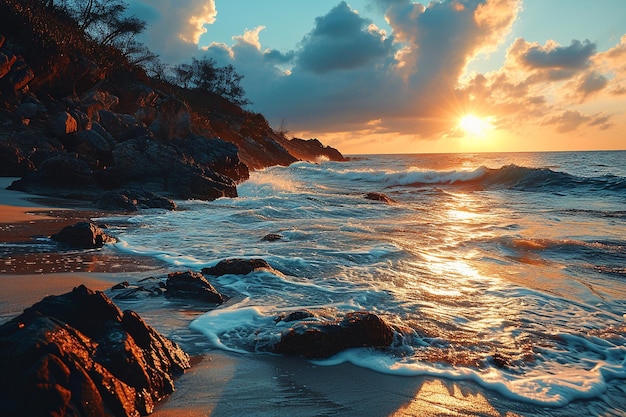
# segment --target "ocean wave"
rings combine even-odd
[[[439,170],[428,170],[412,167],[405,170],[359,169],[342,169],[334,165],[329,167],[323,166],[300,166],[299,169],[313,170],[318,175],[329,175],[341,180],[377,184],[389,188],[406,186],[430,188],[434,186],[451,186],[477,190],[502,189],[511,189],[523,191],[546,191],[555,192],[572,190],[622,192],[626,190],[626,177],[607,175],[592,177],[579,176],[549,168],[528,167],[511,164],[496,168],[490,168],[483,166],[469,170],[463,169],[443,171]]]
[[[409,185],[422,186],[426,184],[446,184],[479,189],[512,189],[524,191],[549,191],[554,192],[579,189],[590,191],[621,191],[626,190],[626,178],[609,175],[598,177],[581,177],[547,168],[536,168],[520,166],[512,164],[496,169],[481,167],[469,172],[460,171],[435,173],[431,172],[425,174],[425,180],[416,181]]]

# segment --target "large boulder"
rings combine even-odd
[[[170,297],[194,299],[214,303],[220,304],[224,302],[224,298],[209,282],[202,274],[191,271],[177,272],[168,274],[166,285],[166,295]]]
[[[131,139],[144,136],[150,136],[151,134],[147,127],[140,121],[132,115],[114,113],[108,110],[104,109],[97,112],[97,120],[103,128],[113,136],[116,141],[121,142]]]
[[[72,226],[67,226],[58,233],[51,236],[53,240],[60,242],[75,248],[88,249],[101,247],[107,243],[112,243],[117,242],[115,238],[108,235],[99,227],[95,224],[91,222],[80,222]]]
[[[97,183],[87,162],[70,155],[62,153],[52,154],[44,152],[44,156],[45,160],[39,164],[36,170],[27,173],[19,180],[14,181],[8,188],[14,190],[43,195],[53,195],[59,197],[63,197],[83,199],[87,199],[96,192],[100,192],[101,188]],[[36,155],[32,155],[30,160],[36,160]]]
[[[150,125],[151,130],[157,138],[164,141],[168,141],[174,138],[184,138],[188,136],[192,133],[192,124],[190,112],[188,106],[182,101],[173,96],[168,96],[159,100],[154,119]]]
[[[143,137],[130,140],[120,144],[113,150],[113,166],[108,174],[115,177],[116,184],[115,188],[134,186],[156,192],[165,192],[177,198],[188,199],[193,198],[205,200],[212,200],[222,197],[237,197],[236,185],[233,180],[206,167],[199,166],[194,160],[185,154],[180,154],[176,148],[169,144],[162,143],[147,137]]]
[[[192,135],[184,139],[172,143],[185,154],[192,158],[195,163],[232,179],[237,182],[241,182],[249,178],[249,168],[239,159],[239,149],[233,143],[227,142],[218,138],[208,138],[197,135]]]
[[[58,296],[49,296],[25,310],[23,314],[0,326],[0,415],[15,416],[130,416],[147,415],[153,412],[155,403],[174,391],[173,378],[190,367],[189,358],[177,345],[157,332],[132,311],[120,311],[103,292],[94,292],[81,285],[68,293]]]
[[[392,344],[394,337],[393,329],[377,315],[367,312],[353,312],[347,314],[343,319],[332,321],[302,321],[282,333],[279,341],[273,347],[273,353],[301,356],[307,358],[326,358],[346,349],[361,347],[385,347]],[[302,317],[308,317],[307,313]]]
[[[268,270],[272,271],[274,269],[265,260],[258,258],[248,259],[234,258],[230,259],[222,260],[212,267],[203,268],[202,273],[207,275],[220,276],[228,274],[239,275],[245,275],[258,270]]]

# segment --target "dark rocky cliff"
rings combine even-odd
[[[210,199],[237,196],[236,185],[249,177],[249,170],[276,165],[288,165],[299,160],[315,161],[319,158],[344,160],[339,152],[314,140],[289,139],[270,128],[265,118],[210,92],[184,90],[165,82],[152,79],[139,67],[133,65],[115,48],[97,45],[90,39],[79,36],[75,23],[45,6],[45,2],[30,0],[8,0],[0,4],[0,117],[0,175],[21,177],[10,188],[38,194],[98,201],[106,191],[119,190],[128,201],[134,190],[179,199]]]

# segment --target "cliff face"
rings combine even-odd
[[[72,22],[45,16],[45,6],[36,9],[34,1],[7,0],[0,5],[0,26],[4,33],[0,35],[0,176],[22,176],[11,188],[38,194],[96,200],[106,191],[135,189],[175,198],[211,199],[237,196],[236,184],[249,178],[249,170],[275,165],[288,165],[299,160],[314,161],[321,157],[333,160],[344,160],[339,152],[316,141],[290,140],[272,130],[262,115],[249,112],[217,95],[204,91],[179,89],[169,84],[152,80],[140,69],[131,65],[115,48],[96,47],[90,40],[77,36]]]

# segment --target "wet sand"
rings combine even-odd
[[[513,411],[509,401],[470,382],[444,380],[428,377],[403,377],[380,374],[348,364],[323,368],[303,359],[265,355],[243,355],[213,350],[205,350],[195,357],[195,365],[176,381],[176,391],[158,405],[153,415],[157,417],[246,416],[505,416],[527,415],[521,410]],[[48,205],[26,194],[4,190],[9,180],[2,178],[0,184],[0,268],[0,285],[0,323],[18,315],[24,309],[48,295],[65,293],[81,283],[95,290],[107,290],[114,284],[124,280],[133,281],[152,273],[164,272],[164,267],[140,257],[122,256],[113,249],[94,251],[58,251],[46,246],[47,236],[58,231],[65,225],[88,219],[97,213],[88,210]],[[133,308],[152,326],[195,344],[202,343],[202,337],[188,329],[188,324],[203,311],[196,309],[182,308],[171,303],[135,303],[119,303],[121,308]],[[63,266],[60,272],[49,265]],[[18,269],[9,264],[20,264]],[[164,326],[164,317],[170,321]]]

